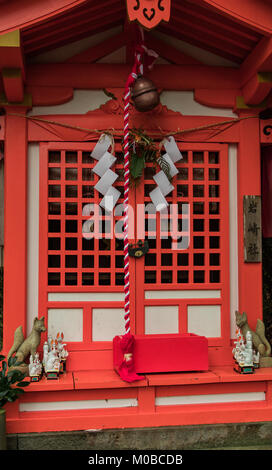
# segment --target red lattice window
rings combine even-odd
[[[221,144],[180,143],[183,159],[176,163],[179,172],[172,180],[174,189],[166,198],[169,204],[177,207],[177,229],[182,232],[182,249],[173,249],[171,234],[168,229],[170,222],[169,213],[163,216],[158,213],[151,215],[146,213],[143,217],[145,222],[142,236],[135,235],[135,240],[148,238],[149,252],[139,259],[130,258],[131,309],[133,315],[132,330],[143,335],[145,331],[145,307],[175,305],[179,312],[178,332],[187,332],[186,308],[191,305],[220,305],[222,322],[221,331],[226,340],[229,314],[229,259],[228,168],[228,146]],[[40,163],[40,304],[42,309],[49,307],[49,292],[123,292],[123,241],[115,237],[110,238],[107,234],[123,216],[107,216],[102,209],[101,237],[88,239],[82,237],[82,229],[89,216],[84,214],[83,208],[93,203],[98,205],[103,196],[93,189],[99,178],[91,171],[95,163],[90,156],[94,143],[51,143],[41,144]],[[141,183],[130,189],[130,204],[135,210],[134,222],[137,230],[140,216],[137,212],[138,204],[146,205],[151,203],[149,192],[156,187],[153,179],[154,171],[152,164],[147,164]],[[113,169],[120,176],[113,185],[122,192],[117,204],[123,203],[123,157],[120,144],[116,143],[115,148],[116,163]],[[146,297],[148,291],[180,291],[192,292],[188,301],[182,296],[168,296]],[[85,337],[85,344],[89,347],[91,329],[89,325],[93,303],[84,306],[85,323],[89,329]],[[150,233],[147,216],[156,221],[155,228]],[[211,296],[198,294],[205,290],[211,292]],[[160,216],[163,220],[164,231],[160,231]],[[123,304],[119,297],[117,308],[122,308]],[[218,338],[212,344],[222,344]],[[193,291],[199,292],[195,297]]]
[[[198,149],[188,149],[188,145],[182,144],[181,148],[183,159],[176,163],[179,173],[173,178],[172,183],[175,189],[166,197],[169,204],[168,214],[164,216],[154,216],[157,220],[156,232],[146,232],[150,248],[149,253],[145,255],[145,267],[144,282],[149,285],[164,284],[178,284],[182,285],[195,284],[220,284],[223,279],[222,274],[224,251],[225,247],[223,237],[225,236],[228,218],[226,211],[225,197],[228,192],[226,182],[228,178],[226,165],[227,161],[226,153],[219,150],[209,149],[197,145]],[[178,232],[182,233],[180,240],[181,249],[173,249],[173,241],[171,236],[170,211],[170,204],[175,204],[177,208],[178,220],[177,226]],[[149,163],[145,171],[144,191],[143,198],[146,205],[150,202],[149,194],[156,186],[152,177],[155,171]],[[145,218],[150,220],[150,214],[146,214]],[[159,226],[161,226],[161,231],[159,236]],[[146,226],[148,231],[148,225],[146,220]],[[164,220],[168,220],[168,225]]]
[[[136,262],[136,307],[137,317],[136,322],[137,334],[144,334],[147,330],[147,314],[152,308],[153,321],[156,322],[156,307],[170,307],[178,312],[178,319],[175,324],[174,332],[184,333],[188,331],[189,311],[192,306],[214,306],[219,315],[215,319],[221,323],[217,327],[216,338],[208,340],[210,345],[221,345],[228,340],[229,316],[229,209],[228,194],[228,145],[197,143],[179,143],[183,158],[175,164],[179,172],[172,180],[173,190],[166,198],[169,204],[168,213],[162,216],[158,213],[155,215],[145,214],[145,226],[148,231],[147,219],[154,217],[156,221],[155,232],[146,231],[145,235],[149,243],[149,250],[143,259]],[[152,165],[147,165],[144,183],[137,190],[137,203],[150,203],[149,193],[155,187]],[[173,240],[170,234],[160,229],[171,226],[170,215],[171,203],[177,206],[178,228],[182,249],[173,249]],[[156,326],[148,331],[157,331]],[[199,322],[204,321],[200,315]],[[167,326],[167,322],[162,323]]]
[[[99,204],[103,196],[93,188],[100,178],[91,171],[96,163],[91,157],[91,149],[90,144],[84,144],[80,146],[72,145],[73,149],[48,148],[44,157],[44,167],[46,161],[48,180],[47,205],[48,242],[47,275],[48,286],[56,289],[63,287],[71,288],[75,287],[79,288],[103,286],[122,286],[124,281],[123,272],[123,240],[115,238],[111,239],[107,234],[111,231],[112,223],[111,216],[104,215],[104,211],[101,208],[101,233],[97,233],[97,237],[90,238],[82,236],[83,226],[93,213],[87,207],[92,204]],[[114,155],[118,158],[115,167],[115,171],[119,176],[115,186],[121,193],[118,203],[123,203],[123,182],[122,155],[118,148]],[[114,223],[122,217],[115,216]]]

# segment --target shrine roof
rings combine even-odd
[[[241,64],[261,40],[268,37],[272,34],[272,7],[270,2],[263,0],[245,0],[241,3],[234,0],[172,0],[170,21],[166,23],[162,22],[156,27],[156,31],[166,34],[213,53],[237,64]],[[26,58],[45,52],[113,28],[127,22],[126,0],[102,0],[98,2],[91,0],[58,0],[51,2],[44,0],[0,0],[0,12],[1,18],[0,35],[17,29],[21,30],[22,41]]]

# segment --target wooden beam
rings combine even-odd
[[[52,86],[56,87],[60,86],[69,87],[80,89],[101,89],[109,87],[118,88],[122,88],[131,70],[130,65],[114,64],[72,64],[65,63],[61,64],[31,64],[27,66],[27,82],[28,86]],[[239,70],[229,67],[211,67],[204,65],[165,65],[157,64],[155,68],[149,73],[150,78],[155,82],[158,87],[167,90],[192,90],[196,88],[215,89],[228,89],[239,88]]]
[[[241,1],[233,0],[193,0],[194,3],[207,7],[226,17],[230,18],[238,23],[245,25],[261,34],[269,36],[272,32],[272,9],[270,1],[250,0],[245,0]]]
[[[109,17],[115,17],[121,14],[123,9],[120,6],[108,11],[103,8],[102,9],[100,3],[98,8],[96,8],[84,14],[81,12],[79,17],[75,20],[72,15],[69,22],[69,18],[64,17],[64,20],[59,23],[57,20],[52,20],[51,27],[47,24],[43,27],[37,26],[34,31],[30,31],[30,34],[24,33],[24,44],[27,50],[31,44],[38,44],[45,43],[45,45],[49,44],[53,37],[56,42],[58,38],[65,39],[70,37],[71,33],[77,32],[79,34],[83,30],[87,28],[94,29],[98,27],[102,24],[107,21]]]
[[[257,45],[240,66],[240,71],[241,85],[245,85],[246,82],[259,72],[265,72],[272,71],[272,38],[263,38]]]
[[[200,37],[202,42],[210,45],[212,44],[216,47],[219,43],[221,49],[229,54],[237,55],[237,57],[243,57],[252,49],[252,44],[248,44],[236,37],[234,33],[226,35],[222,29],[216,27],[211,22],[210,25],[208,19],[203,21],[188,13],[181,13],[178,6],[173,5],[172,10],[172,24],[179,25],[181,33],[190,31],[196,35],[196,37]],[[224,25],[224,19],[221,24]]]
[[[37,87],[33,86],[33,87],[26,86],[26,94],[29,94],[32,98],[32,106],[52,106],[62,104],[72,100],[73,96],[73,88],[69,87]]]
[[[10,69],[4,68],[6,69],[2,69],[2,78],[4,89],[5,95],[9,103],[21,103],[24,98],[24,86],[21,69]]]
[[[206,26],[208,30],[212,29],[213,30],[220,31],[226,35],[231,36],[229,37],[239,38],[241,43],[242,42],[249,44],[256,43],[259,38],[259,34],[254,31],[249,29],[245,26],[239,24],[239,29],[232,19],[224,18],[215,11],[205,8],[199,4],[196,5],[192,2],[188,3],[180,2],[175,2],[175,8],[180,12],[180,16],[189,11],[195,20],[202,22]]]
[[[260,167],[261,163],[260,150],[260,134],[259,119],[246,119],[240,122],[239,158],[237,160],[237,180],[238,224],[238,253],[239,271],[238,275],[239,297],[239,312],[247,312],[249,324],[256,324],[257,319],[262,311],[262,263],[244,263],[244,228],[243,223],[244,219],[243,208],[243,199],[245,195],[261,195],[261,171]],[[238,113],[239,117],[256,116],[256,111],[244,109]]]
[[[4,327],[3,350],[7,353],[12,345],[15,328],[22,324],[24,333],[26,333],[27,285],[27,121],[24,117],[28,109],[24,108],[10,107],[7,112],[6,119],[5,152],[4,183],[5,201],[4,209],[5,213],[4,236],[5,249],[4,272]],[[14,113],[21,114],[22,118],[9,114]]]
[[[230,52],[225,51],[220,48],[220,42],[218,41],[209,39],[204,41],[202,39],[204,35],[198,35],[190,28],[182,28],[178,26],[171,23],[171,27],[167,24],[161,24],[159,29],[163,33],[168,34],[178,39],[189,43],[197,47],[210,52],[238,64],[242,63],[242,57],[235,52],[235,48]]]
[[[20,31],[18,30],[16,30],[9,33],[4,34],[0,36],[0,47],[20,47]]]
[[[202,63],[194,58],[179,50],[170,44],[149,33],[146,38],[146,41],[149,48],[153,49],[157,52],[159,56],[174,64],[181,65],[198,65]]]
[[[243,88],[242,91],[245,103],[248,105],[255,106],[261,104],[265,99],[270,92],[272,88],[272,72],[268,73],[261,73],[261,72],[254,75],[246,84]]]
[[[19,30],[17,30],[10,33],[5,34],[0,37],[0,70],[4,68],[9,69],[17,69],[21,70],[23,81],[25,78],[25,64],[23,51],[21,43],[21,34]]]
[[[71,57],[64,62],[68,63],[92,63],[102,58],[124,46],[126,42],[127,36],[125,32],[120,32],[122,33],[117,34],[106,39],[98,44],[87,49]]]
[[[242,92],[246,105],[259,105],[267,96],[270,93],[272,85],[271,79],[272,75],[272,38],[263,38],[243,63],[240,68],[240,80],[242,88]]]
[[[117,6],[118,0],[105,0],[94,3],[93,1],[91,6],[89,0],[81,0],[81,5],[77,6],[76,8],[72,8],[66,11],[65,14],[55,15],[50,16],[50,21],[45,21],[39,22],[29,29],[25,29],[23,34],[25,39],[34,39],[38,36],[41,36],[54,27],[55,30],[59,30],[63,27],[71,24],[76,25],[83,18],[95,16],[97,12],[102,11],[105,13],[107,11],[114,11],[114,8]],[[38,1],[41,3],[41,0]]]
[[[22,101],[17,103],[10,103],[7,99],[5,94],[1,92],[0,97],[0,107],[16,106],[17,107],[21,109],[22,108],[26,108],[31,109],[32,107],[32,97],[27,93],[25,93]]]
[[[41,0],[38,2],[35,0],[15,0],[12,2],[5,2],[1,7],[1,11],[0,34],[12,31],[16,29],[29,27],[44,20],[49,19],[55,15],[69,10],[79,5],[87,2],[87,0],[54,0],[54,2],[48,2],[48,0]]]
[[[0,36],[0,69],[2,77],[3,88],[7,102],[12,103],[21,103],[24,99],[25,64],[23,51],[21,41],[21,34],[19,30],[17,30]]]
[[[114,11],[114,14],[109,15],[101,14],[99,22],[96,23],[92,17],[88,17],[84,21],[80,26],[76,25],[68,30],[64,35],[60,34],[57,32],[53,34],[52,33],[46,34],[46,39],[32,40],[25,43],[25,52],[28,54],[38,53],[39,54],[44,51],[52,50],[53,49],[72,42],[77,41],[84,37],[87,37],[110,28],[117,26],[122,22],[121,9]]]
[[[132,68],[132,66],[134,62],[134,59],[135,47],[138,42],[139,38],[139,31],[138,24],[135,22],[129,22],[127,17],[124,22],[124,24],[123,29],[127,36],[126,39],[126,64],[130,64]]]
[[[5,138],[5,116],[0,116],[0,140],[4,140]]]
[[[227,108],[234,109],[236,104],[236,97],[241,95],[241,90],[237,89],[224,89],[226,90],[221,89],[215,90],[217,89],[195,89],[194,96],[195,101],[205,106],[213,107],[218,108]]]

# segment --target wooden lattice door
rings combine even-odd
[[[182,144],[180,146],[184,159],[177,163],[178,173],[172,181],[174,189],[167,197],[169,213],[161,216],[164,220],[164,231],[160,233],[160,214],[148,215],[157,223],[154,231],[150,233],[146,212],[144,230],[137,234],[142,213],[138,208],[151,204],[149,193],[155,186],[152,165],[147,165],[140,184],[130,190],[130,205],[134,211],[135,233],[134,241],[144,237],[148,239],[149,251],[143,258],[130,258],[131,326],[133,332],[141,334],[199,332],[198,323],[205,323],[205,319],[196,315],[205,315],[205,308],[208,309],[208,321],[217,323],[216,335],[211,334],[210,345],[223,345],[228,337],[228,305],[229,301],[228,256],[228,169],[227,146],[216,144]],[[122,333],[123,317],[123,242],[120,238],[107,236],[124,214],[109,216],[102,211],[101,236],[88,239],[81,233],[90,216],[86,208],[91,204],[99,205],[102,196],[94,188],[99,178],[91,171],[95,163],[90,156],[94,143],[62,143],[40,144],[40,269],[39,286],[40,310],[52,317],[51,324],[58,323],[58,317],[68,326],[70,313],[79,316],[80,333],[74,335],[69,346],[70,350],[92,350],[111,349],[111,338],[117,333]],[[169,214],[173,204],[177,207],[178,230],[182,230],[181,243],[174,247],[169,232]],[[118,204],[123,203],[123,158],[120,145],[116,143],[115,152],[117,159],[114,170],[120,176],[114,185],[122,192]]]
[[[122,222],[123,213],[105,214],[104,210],[98,215],[99,221],[94,235],[90,220],[95,218],[91,207],[99,208],[99,204],[103,196],[94,188],[99,178],[92,170],[96,163],[90,156],[95,143],[65,143],[46,143],[40,145],[40,250],[39,301],[40,311],[46,312],[48,331],[52,333],[57,326],[65,330],[66,341],[68,341],[70,351],[111,349],[112,336],[123,331],[123,300],[124,296],[123,245],[122,235],[116,237],[111,234],[115,226]],[[116,163],[113,170],[119,175],[115,186],[121,194],[117,204],[123,203],[123,164],[121,146],[116,143],[115,148]],[[135,311],[135,295],[134,284],[132,280],[131,291],[131,300],[132,312]],[[131,278],[135,278],[133,261],[131,267]],[[132,329],[135,322],[132,314]],[[132,191],[131,198],[135,197]]]
[[[219,144],[183,143],[179,147],[184,158],[175,164],[179,173],[172,179],[173,191],[166,198],[169,205],[165,214],[151,214],[147,210],[145,214],[145,235],[149,243],[149,252],[136,262],[136,283],[137,287],[136,308],[137,316],[136,329],[138,334],[158,334],[194,332],[201,334],[207,332],[210,345],[226,344],[229,337],[229,251],[228,174],[228,146]],[[144,183],[138,186],[135,202],[147,205],[150,201],[149,192],[156,187],[153,178],[153,168],[149,164],[145,170]],[[173,239],[175,219],[178,219],[176,227],[180,234]],[[214,323],[209,327],[205,328],[205,322]]]

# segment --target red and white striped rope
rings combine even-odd
[[[135,55],[135,60],[132,71],[128,78],[126,85],[124,99],[124,284],[125,302],[124,306],[125,314],[124,318],[125,320],[125,332],[130,334],[130,290],[129,267],[129,256],[128,249],[129,245],[128,238],[129,208],[129,193],[130,175],[129,168],[130,162],[129,155],[129,108],[130,104],[131,88],[138,76],[138,72],[143,73],[142,55],[145,49],[141,46],[137,48]]]

